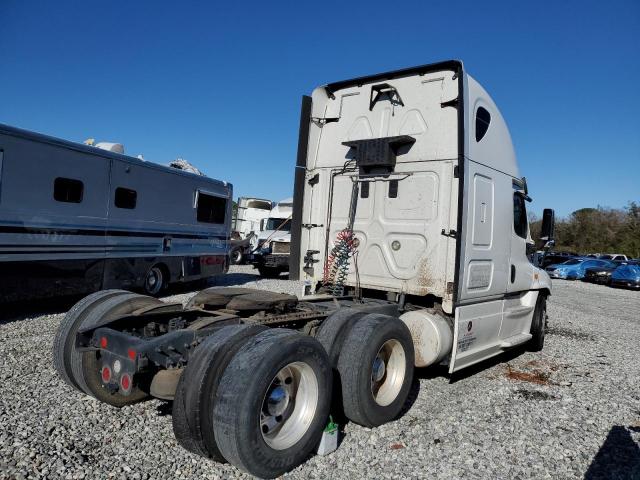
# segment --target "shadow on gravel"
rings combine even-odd
[[[75,303],[81,299],[85,295],[77,295],[75,296],[67,296],[54,298],[38,299],[0,304],[0,324],[31,319],[32,317],[51,314],[66,313]]]
[[[156,408],[156,413],[161,417],[168,416],[172,415],[173,403],[173,401],[163,401],[163,402],[159,404]]]
[[[632,479],[636,480],[640,478],[640,449],[638,445],[631,436],[631,432],[636,432],[640,433],[640,427],[635,427],[631,426],[627,427],[615,425],[610,431],[604,443],[594,458],[590,466],[584,476],[585,480],[593,480],[610,479],[623,480]]]
[[[547,335],[553,335],[560,336],[572,339],[579,340],[595,341],[596,340],[595,336],[587,333],[581,332],[575,330],[559,327],[549,327],[547,331]]]
[[[341,400],[342,396],[342,392],[339,380],[334,382],[333,393],[334,401],[333,401],[330,414],[334,422],[338,424],[338,429],[339,433],[338,438],[338,448],[346,436],[345,427],[351,421],[345,416]],[[413,378],[407,398],[399,414],[393,421],[397,420],[401,418],[410,410],[417,399],[420,389],[419,377],[416,373]]]
[[[236,285],[240,285],[259,280],[263,278],[258,275],[257,269],[255,274],[251,273],[243,273],[239,272],[233,273],[229,273],[222,275],[217,275],[208,279],[206,283],[205,287],[224,286]]]
[[[459,381],[463,381],[470,377],[474,376],[482,371],[487,370],[498,365],[508,363],[527,351],[523,348],[518,348],[516,347],[499,355],[483,361],[479,363],[463,369],[462,371],[453,373],[450,378],[450,383],[455,383]]]

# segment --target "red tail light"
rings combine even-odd
[[[136,354],[135,350],[131,349],[128,349],[128,356],[131,360],[135,360],[136,356]]]
[[[126,374],[123,374],[120,381],[120,385],[122,389],[124,392],[128,392],[131,388],[131,379],[129,375],[125,373]]]
[[[103,383],[109,383],[109,382],[111,378],[111,371],[109,367],[107,366],[102,367],[101,376]]]
[[[100,342],[100,346],[102,349],[106,349],[108,344],[107,338],[105,337],[101,337]]]

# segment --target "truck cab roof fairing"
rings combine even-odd
[[[465,135],[465,157],[474,162],[480,163],[495,170],[499,171],[518,179],[521,177],[508,127],[498,108],[486,90],[472,77],[464,73],[465,123],[464,127]],[[490,117],[488,128],[480,140],[476,140],[477,115],[479,107],[489,111]]]
[[[450,70],[454,72],[462,72],[463,68],[463,63],[459,60],[450,60],[446,61],[423,65],[376,74],[366,76],[358,77],[352,79],[330,83],[322,87],[326,91],[327,96],[331,97],[337,91],[351,86],[374,82],[389,80],[401,77],[417,75],[422,75],[427,73],[446,70]]]

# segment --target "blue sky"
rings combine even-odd
[[[128,154],[143,154],[147,160],[165,163],[179,156],[191,161],[211,176],[233,182],[236,196],[252,195],[278,199],[291,195],[297,142],[300,97],[322,83],[452,58],[462,59],[467,69],[490,92],[509,124],[523,174],[528,178],[535,212],[552,206],[561,217],[577,208],[599,205],[622,208],[629,200],[640,201],[640,1],[434,2],[245,2],[43,1],[1,0],[0,5],[0,122],[76,141],[93,138],[124,143]]]

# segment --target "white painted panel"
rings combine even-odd
[[[503,316],[500,334],[500,339],[505,339],[516,335],[530,332],[531,324],[539,291],[526,291],[516,296],[512,296],[505,299],[503,307]]]
[[[466,302],[487,297],[502,295],[506,292],[509,269],[509,257],[511,237],[510,232],[512,220],[511,178],[475,162],[467,161],[465,183],[468,192],[464,199],[463,231],[460,233],[463,244],[461,263],[463,267],[460,300]]]
[[[474,205],[473,210],[473,225],[472,242],[475,247],[482,247],[491,248],[493,232],[493,212],[494,184],[491,178],[478,174],[474,175],[473,196]]]
[[[454,332],[454,342],[449,371],[451,373],[491,357],[501,352],[499,334],[502,319],[503,301],[497,300],[464,306],[456,308]]]
[[[457,180],[453,174],[458,155],[457,109],[452,107],[442,107],[440,103],[457,98],[458,82],[453,72],[445,71],[347,87],[334,93],[335,98],[330,98],[323,87],[313,91],[312,123],[310,129],[306,178],[310,179],[318,174],[318,184],[306,183],[303,210],[303,224],[323,226],[303,229],[301,251],[318,250],[312,273],[301,271],[302,278],[315,283],[321,280],[327,249],[331,249],[338,232],[348,225],[353,172],[338,173],[349,159],[349,148],[341,144],[345,141],[401,135],[410,135],[416,139],[415,143],[397,154],[395,172],[391,176],[370,178],[368,198],[358,197],[353,230],[359,241],[357,261],[358,276],[352,261],[347,285],[355,285],[357,280],[361,287],[423,295],[433,294],[444,298],[447,310],[452,312],[451,293],[447,294],[447,282],[453,282],[456,240],[453,236],[442,236],[441,231],[455,230],[457,223]],[[371,86],[378,83],[388,83],[397,89],[404,105],[393,104],[387,98],[377,102],[370,110]],[[389,198],[389,180],[398,180],[398,198]]]

